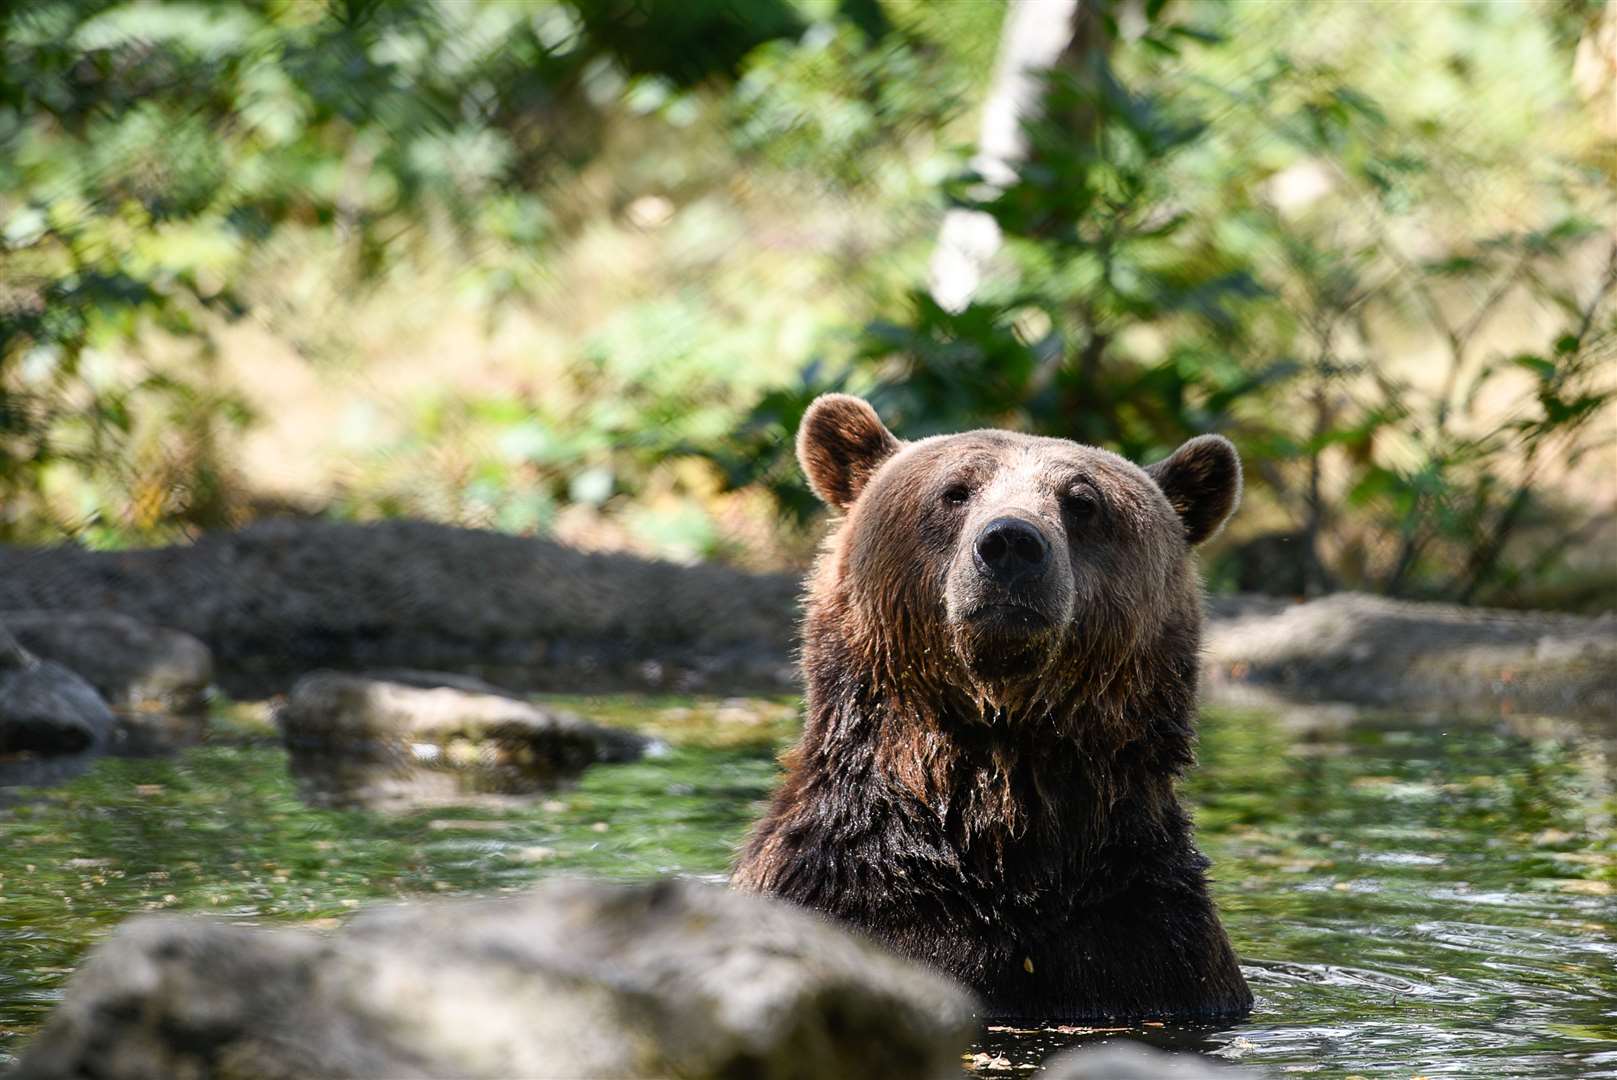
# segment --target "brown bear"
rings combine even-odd
[[[1232,1017],[1249,1012],[1252,998],[1207,890],[1206,867],[1175,784],[1192,764],[1202,597],[1190,549],[1217,532],[1240,499],[1240,460],[1226,438],[1201,435],[1146,470],[1112,453],[1064,440],[989,430],[900,442],[864,400],[827,394],[810,406],[798,434],[798,457],[816,494],[843,514],[810,579],[803,644],[807,716],[801,741],[783,758],[787,775],[739,856],[732,882],[741,888],[779,895],[852,924],[898,950],[955,975],[982,995],[991,1017],[1039,1020]]]

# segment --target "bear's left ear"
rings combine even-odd
[[[1236,448],[1225,437],[1210,434],[1195,437],[1184,443],[1170,456],[1145,470],[1163,492],[1182,522],[1186,542],[1194,547],[1217,533],[1238,505],[1242,490],[1242,471]]]
[[[797,434],[796,446],[798,458],[811,487],[819,498],[836,509],[843,510],[853,503],[868,480],[885,460],[900,449],[901,444],[886,428],[872,407],[862,399],[848,395],[832,393],[817,397],[806,411]]]

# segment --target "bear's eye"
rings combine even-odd
[[[943,493],[942,500],[946,505],[957,507],[965,504],[971,498],[971,490],[967,485],[958,483],[949,486]]]
[[[1094,516],[1100,508],[1100,500],[1097,492],[1089,484],[1079,484],[1072,489],[1062,498],[1063,508],[1067,514],[1077,520],[1086,520]]]

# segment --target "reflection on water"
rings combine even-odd
[[[1613,828],[1613,748],[1608,735],[1548,723],[1212,712],[1204,727],[1202,768],[1191,787],[1222,908],[1259,1000],[1251,1021],[1229,1029],[1139,1028],[1128,1036],[1267,1067],[1278,1076],[1617,1077],[1617,844]],[[249,923],[333,925],[361,902],[404,896],[515,889],[556,870],[633,877],[667,873],[717,875],[773,782],[775,753],[792,732],[792,708],[783,702],[609,699],[566,703],[589,716],[663,735],[674,747],[666,757],[591,769],[577,786],[517,802],[439,808],[401,816],[313,807],[298,797],[283,751],[271,736],[238,727],[169,759],[98,758],[83,775],[0,812],[0,1047],[14,1051],[45,1015],[87,944],[132,911],[205,910]],[[1119,1036],[1070,1029],[987,1031],[978,1061],[1024,1065],[1081,1040]]]
[[[0,807],[13,800],[32,798],[31,788],[59,785],[86,773],[103,757],[165,757],[204,741],[208,732],[208,717],[199,713],[168,715],[143,713],[133,716],[122,715],[105,743],[81,753],[40,757],[32,754],[0,754]]]
[[[394,745],[378,742],[295,742],[288,746],[288,766],[300,797],[311,806],[337,809],[362,808],[380,811],[398,811],[458,804],[500,805],[502,797],[535,795],[558,787],[590,766],[594,747],[583,740],[559,761],[553,758],[536,759],[524,743],[491,739],[461,760],[450,760],[443,747],[432,743]]]

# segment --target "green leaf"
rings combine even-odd
[[[1511,358],[1510,363],[1534,373],[1542,380],[1552,380],[1556,374],[1556,367],[1553,361],[1548,360],[1533,354],[1523,353]]]

